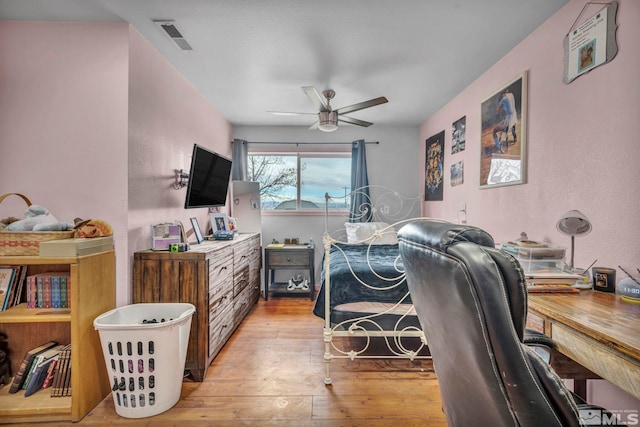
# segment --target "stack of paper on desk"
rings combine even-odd
[[[580,275],[561,271],[554,271],[550,272],[544,272],[530,273],[525,276],[528,292],[568,292],[572,293],[577,292],[583,287],[579,285],[584,277]]]

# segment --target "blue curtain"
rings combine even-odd
[[[248,163],[248,145],[247,141],[239,139],[233,139],[232,164],[232,180],[247,181]]]
[[[370,222],[372,219],[372,215],[370,199],[368,176],[367,172],[365,140],[358,140],[353,142],[352,150],[351,185],[351,192],[349,222]]]

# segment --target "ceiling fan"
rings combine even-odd
[[[348,106],[333,110],[330,104],[335,95],[335,91],[330,89],[322,91],[322,95],[312,86],[304,86],[302,89],[310,100],[318,108],[318,113],[281,112],[273,111],[268,112],[278,115],[317,115],[319,120],[308,129],[313,130],[318,129],[325,132],[331,132],[336,130],[338,126],[338,121],[366,127],[373,125],[373,123],[346,116],[344,114],[353,112],[389,102],[386,97],[380,97]]]

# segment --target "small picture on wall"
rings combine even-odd
[[[458,162],[451,165],[451,186],[456,186],[464,183],[464,164],[463,160]]]
[[[444,130],[426,140],[426,154],[425,177],[425,201],[443,201],[443,183],[444,161]]]
[[[452,124],[452,148],[451,153],[454,154],[465,150],[466,136],[466,116],[464,116]]]

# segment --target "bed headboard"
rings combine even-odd
[[[371,222],[384,223],[391,225],[410,218],[419,217],[422,195],[406,196],[397,191],[384,186],[376,185],[371,185],[353,190],[349,193],[342,195],[330,195],[325,192],[325,234],[330,234],[340,241],[347,233],[344,229],[330,230],[329,221],[329,216],[334,214],[340,207],[349,206],[351,198],[356,195],[361,196],[364,200],[359,209],[354,222],[358,221],[371,215]],[[344,217],[344,222],[349,222],[349,212],[345,212]]]

